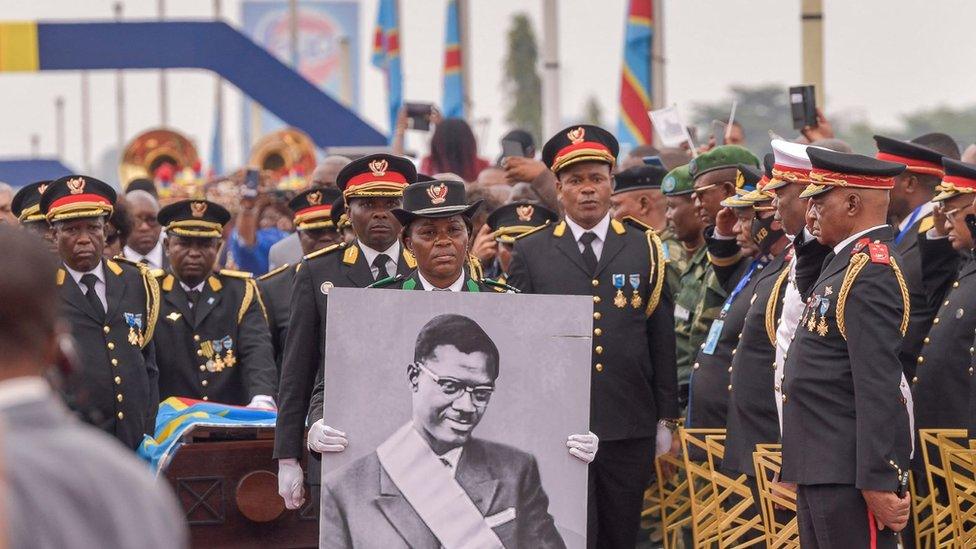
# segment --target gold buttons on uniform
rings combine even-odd
[[[120,411],[121,412],[118,412],[117,416],[119,420],[123,420],[124,418],[124,413]]]
[[[107,324],[106,326],[103,326],[103,333],[107,334],[110,332],[110,328]]]
[[[924,362],[924,358],[923,356],[919,356],[917,359],[917,363],[920,364],[921,364]]]
[[[787,395],[784,393],[782,396],[782,402],[785,404],[787,401]]]
[[[597,363],[595,366],[595,370],[598,372],[602,372],[603,370],[603,366],[601,363]]]
[[[111,360],[111,364],[114,366],[116,366],[118,365],[118,361],[116,358],[112,358]]]
[[[601,300],[600,296],[593,296],[593,299],[594,303],[600,303],[601,301]]]
[[[194,341],[199,342],[200,340],[200,336],[195,334],[193,337]]]
[[[599,280],[595,279],[594,278],[591,282],[592,286],[595,287],[599,285]]]
[[[123,400],[123,396],[120,392],[116,397],[117,401],[121,403]]]
[[[736,352],[736,349],[734,349],[736,348],[732,349],[731,353],[733,356]]]
[[[730,385],[732,384],[728,385],[728,391],[731,391],[732,389],[732,385]]]
[[[918,380],[917,376],[916,376],[912,378],[912,383],[915,384],[919,381]]]
[[[974,368],[972,367],[971,366],[968,370],[968,371],[971,376],[974,372]]]
[[[599,328],[595,328],[593,332],[595,336],[601,336],[602,334],[602,329]]]
[[[200,349],[199,348],[196,352],[198,356],[203,356],[203,351]]]
[[[700,368],[700,364],[697,362],[693,364],[693,369],[697,369],[696,370]]]
[[[107,348],[110,350],[114,350],[115,346],[116,345],[112,342],[108,342],[107,344]]]
[[[122,378],[118,376],[117,375],[114,379],[115,384],[120,385],[122,381]]]
[[[924,344],[929,344],[930,342],[930,337],[926,336],[923,341]]]
[[[599,320],[602,318],[602,314],[599,312],[594,312],[593,314],[593,318],[597,320]]]
[[[953,288],[955,288],[959,287],[959,283],[958,281],[954,281],[952,285]]]
[[[596,346],[595,348],[595,352],[598,354],[602,354],[604,349],[603,348],[602,346]]]
[[[201,372],[206,371],[206,367],[205,365],[201,365],[200,364],[199,369]]]
[[[202,400],[207,401],[209,400],[208,397],[209,396],[204,396],[203,395]]]
[[[948,299],[944,301],[943,306],[947,306],[949,304],[949,300]]]
[[[939,317],[935,317],[933,320],[933,324],[938,324],[940,321]]]
[[[728,373],[732,373],[732,368],[731,365],[728,369]]]
[[[202,380],[201,383],[202,386],[206,387],[208,385],[208,381],[206,380]]]

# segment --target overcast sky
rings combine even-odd
[[[976,103],[976,71],[971,70],[976,38],[970,27],[976,19],[976,2],[965,0],[856,0],[825,0],[826,110],[858,115],[878,124],[893,124],[900,113],[942,104],[958,106]],[[785,86],[800,83],[799,0],[667,0],[665,18],[667,103],[677,103],[685,113],[693,103],[725,98],[729,85],[775,83]],[[560,0],[560,49],[563,118],[581,116],[587,97],[595,96],[604,109],[606,123],[615,125],[626,0]],[[55,156],[54,103],[56,96],[65,97],[67,130],[65,162],[79,171],[82,167],[78,73],[0,73],[0,157],[28,156],[31,134],[39,134],[43,156]],[[513,13],[527,12],[541,40],[541,0],[473,0],[471,51],[465,60],[473,64],[473,112],[485,157],[497,153],[497,138],[509,128],[503,120],[507,102],[502,92],[502,62],[506,49],[506,33]],[[401,0],[406,100],[440,102],[445,0]],[[194,139],[204,159],[208,159],[213,125],[213,77],[200,71],[169,71],[170,125]],[[110,20],[113,0],[0,0],[0,13],[5,20]],[[361,0],[360,4],[361,72],[361,116],[384,132],[387,126],[382,74],[370,65],[368,55],[378,0]],[[113,72],[92,73],[93,164],[116,147],[115,81]],[[158,72],[127,71],[126,139],[159,123]],[[240,166],[243,147],[240,135],[241,94],[227,85],[224,154],[225,167]],[[213,17],[212,0],[165,0],[169,19],[198,19]],[[158,0],[124,0],[124,17],[135,19],[155,18]],[[241,0],[221,0],[222,17],[232,25],[240,24]]]

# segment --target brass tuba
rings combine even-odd
[[[119,180],[124,190],[132,180],[139,178],[153,179],[157,169],[164,164],[168,163],[172,165],[175,173],[187,167],[195,167],[199,161],[197,150],[189,139],[176,131],[160,128],[156,128],[143,132],[131,140],[124,150],[119,167]]]
[[[314,143],[308,135],[299,129],[289,127],[274,132],[264,136],[252,147],[247,166],[261,170],[274,172],[278,178],[287,175],[292,171],[309,178],[316,166],[316,151]]]

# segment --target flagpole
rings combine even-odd
[[[652,7],[653,13],[652,26],[653,30],[652,49],[650,58],[651,62],[651,100],[653,109],[662,108],[666,103],[665,80],[666,67],[664,26],[664,0],[653,0]],[[660,145],[660,138],[657,133],[652,131],[652,144]]]
[[[466,116],[469,120],[473,120],[472,104],[470,60],[469,56],[470,52],[470,42],[468,29],[470,28],[470,4],[468,0],[457,0],[459,44],[460,54],[460,67],[462,83],[462,98],[464,109]]]
[[[168,87],[166,71],[164,68],[159,71],[159,97],[160,119],[160,126],[165,128],[168,124]],[[158,18],[161,22],[165,20],[165,0],[158,0],[157,4]]]
[[[560,78],[558,32],[558,17],[557,0],[543,0],[543,79],[542,83],[543,97],[543,127],[544,137],[554,135],[561,127],[560,96]]]

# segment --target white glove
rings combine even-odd
[[[265,409],[276,410],[276,405],[274,400],[271,396],[265,395],[255,395],[247,406],[249,408],[256,408]]]
[[[293,458],[279,459],[278,478],[278,492],[284,501],[287,509],[294,510],[299,509],[304,503],[304,475],[301,467],[297,459]]]
[[[568,436],[567,445],[570,454],[587,464],[591,463],[594,459],[598,450],[599,438],[592,431],[585,434],[575,434]]]
[[[670,451],[672,443],[672,434],[670,430],[667,426],[660,422],[658,422],[657,427],[655,447],[655,458]]]
[[[320,453],[325,452],[340,452],[344,451],[348,444],[345,433],[323,423],[323,419],[319,419],[313,423],[308,432],[307,443],[309,450]]]

